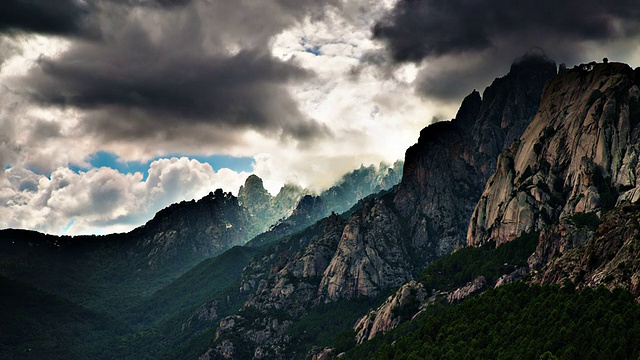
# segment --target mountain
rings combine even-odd
[[[181,202],[158,212],[155,217],[146,224],[128,233],[103,236],[52,236],[24,230],[0,230],[0,273],[4,276],[27,283],[92,309],[109,312],[117,312],[159,289],[204,259],[215,255],[233,246],[244,244],[251,235],[257,232],[246,209],[238,205],[237,199],[229,193],[218,190],[197,201]]]
[[[640,213],[636,196],[640,69],[633,70],[622,63],[584,64],[562,73],[546,84],[538,113],[520,138],[498,156],[497,169],[487,183],[484,192],[475,209],[468,229],[468,244],[473,246],[441,258],[425,269],[419,283],[407,283],[376,310],[359,320],[354,330],[357,331],[356,341],[363,344],[361,349],[375,347],[380,350],[379,341],[372,341],[375,335],[389,331],[413,317],[429,311],[438,298],[446,298],[449,303],[524,278],[530,283],[548,285],[563,285],[567,294],[582,289],[573,301],[583,302],[590,297],[589,288],[606,287],[625,298],[617,306],[604,289],[598,293],[601,298],[598,304],[616,307],[631,303],[628,311],[638,311],[640,262],[637,260],[640,227],[637,220]],[[640,350],[635,345],[593,346],[582,338],[563,336],[565,342],[544,348],[572,357],[628,358]],[[608,322],[590,317],[591,328],[608,327]],[[500,351],[513,351],[514,347],[494,346],[492,357]],[[547,322],[554,314],[527,316]],[[519,329],[509,328],[509,323],[499,323],[495,327],[503,326],[516,333]],[[488,302],[495,293],[483,298]],[[624,330],[616,330],[623,337]]]
[[[496,80],[484,93],[483,100],[476,90],[466,98],[454,120],[433,124],[422,131],[418,143],[407,150],[402,180],[398,188],[367,201],[355,209],[340,216],[332,215],[317,223],[311,233],[304,232],[282,240],[253,261],[243,272],[241,290],[248,293],[248,299],[236,315],[221,320],[213,346],[204,357],[295,358],[307,355],[293,352],[300,339],[289,335],[308,313],[320,305],[339,304],[341,300],[359,301],[386,296],[391,289],[413,279],[426,264],[464,244],[466,229],[474,207],[481,195],[484,184],[495,167],[497,156],[526,126],[536,113],[544,83],[556,74],[555,63],[543,56],[532,54],[518,60],[505,77]],[[350,314],[364,313],[367,309],[355,309]]]
[[[429,356],[436,358],[638,358],[638,327],[633,322],[640,310],[640,242],[638,164],[640,126],[640,70],[616,63],[581,65],[556,75],[555,63],[536,52],[515,61],[507,75],[494,81],[482,94],[475,91],[465,98],[454,120],[435,123],[422,130],[417,144],[407,150],[404,165],[359,168],[322,194],[312,195],[290,185],[271,197],[257,176],[248,177],[237,198],[220,190],[201,200],[172,205],[133,233],[98,237],[55,237],[13,230],[0,233],[6,241],[0,242],[0,275],[29,283],[10,287],[12,302],[33,298],[52,305],[65,329],[88,328],[88,336],[43,347],[81,358],[248,359],[411,358]],[[34,317],[25,316],[25,328],[34,327],[37,334],[46,334],[42,313],[34,312]],[[101,328],[90,328],[82,319],[71,321],[68,312],[87,313]],[[244,246],[236,246],[216,256],[216,249],[245,243],[248,237],[265,229],[265,222],[280,219]],[[13,353],[22,349],[9,334],[12,344],[0,344]],[[7,322],[22,335],[20,321]],[[196,265],[198,255],[211,257]],[[106,334],[100,341],[92,334]]]
[[[344,176],[323,198],[328,202],[326,206],[308,206],[319,202],[303,195],[306,191],[295,185],[286,184],[275,197],[265,190],[259,177],[251,174],[240,189],[238,198],[219,189],[198,200],[184,201],[161,210],[146,224],[127,233],[102,236],[53,236],[27,231],[9,229],[0,231],[0,274],[32,285],[92,309],[115,313],[133,305],[160,289],[200,262],[235,246],[244,244],[281,218],[286,223],[266,235],[276,238],[298,231],[330,213],[332,209],[341,210],[348,201],[355,202],[368,191],[391,187],[398,182],[403,163],[397,162],[392,168],[383,164],[379,167],[362,167]]]
[[[254,255],[266,249],[255,243],[250,247],[238,247],[268,226],[267,222],[283,219],[268,236],[280,237],[300,230],[335,210],[341,210],[351,201],[355,202],[372,191],[389,188],[397,183],[402,170],[402,161],[391,167],[386,165],[362,167],[346,175],[323,196],[302,195],[306,192],[295,185],[285,185],[276,196],[269,195],[264,188],[261,179],[251,175],[240,190],[238,198],[219,189],[196,201],[184,201],[161,210],[146,224],[128,233],[102,236],[52,236],[30,231],[8,229],[0,231],[0,276],[22,281],[25,286],[45,290],[48,295],[70,305],[55,307],[58,317],[73,319],[77,309],[109,314],[130,327],[96,342],[93,337],[82,337],[78,342],[64,342],[61,353],[80,358],[154,358],[160,355],[181,357],[179,349],[189,343],[190,348],[184,351],[199,351],[191,342],[203,341],[205,334],[215,329],[215,320],[234,313],[248,297],[237,291],[238,277]],[[6,287],[13,299],[26,298],[31,294],[16,287]],[[85,323],[70,322],[67,327],[86,327]],[[206,342],[199,354],[207,349]],[[96,355],[104,347],[110,348]],[[326,199],[329,209],[321,200]]]

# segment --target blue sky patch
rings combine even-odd
[[[320,52],[321,46],[313,46],[311,47],[305,47],[305,51],[309,53],[313,54],[317,56],[322,55],[321,50]]]
[[[123,161],[114,153],[103,151],[99,151],[91,156],[89,160],[90,167],[83,167],[70,164],[69,168],[76,173],[80,171],[86,171],[92,168],[108,167],[117,170],[122,173],[132,173],[139,172],[143,174],[143,180],[147,180],[150,164],[154,161],[165,158],[180,157],[184,156],[198,161],[202,163],[209,163],[215,171],[226,168],[239,172],[245,171],[248,172],[253,172],[254,159],[250,157],[236,157],[225,155],[193,156],[177,154],[171,154],[166,156],[158,157],[146,162],[132,161]]]
[[[307,52],[313,54],[317,56],[322,55],[321,48],[321,46],[315,45],[310,45],[307,38],[305,37],[301,37],[299,41],[299,44],[304,48],[305,52]]]
[[[66,234],[69,229],[75,224],[75,218],[72,218],[63,229],[62,234]]]

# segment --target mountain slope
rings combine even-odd
[[[148,324],[161,323],[185,310],[197,305],[200,305],[210,298],[211,294],[215,294],[222,290],[238,279],[243,269],[258,252],[259,248],[242,247],[236,246],[215,257],[203,261],[172,282],[132,308],[126,310],[129,319],[134,323]]]
[[[20,280],[89,308],[115,313],[157,290],[202,260],[217,254],[235,245],[243,244],[255,232],[246,209],[238,205],[237,199],[230,194],[218,190],[199,200],[175,204],[161,211],[145,225],[125,234],[101,236],[56,237],[23,230],[0,230],[0,273],[7,277]]]
[[[3,359],[84,359],[95,358],[99,355],[105,339],[123,335],[130,331],[127,326],[111,317],[83,308],[56,296],[0,276],[0,287],[2,294],[0,298],[0,322],[2,326],[0,333],[0,351]]]
[[[583,229],[573,230],[567,234],[566,229],[571,229],[571,225],[559,225],[541,233],[541,243],[530,262],[534,272],[533,281],[543,284],[560,284],[570,281],[579,288],[604,286],[610,289],[621,288],[628,290],[635,297],[636,301],[640,301],[640,258],[639,254],[640,244],[640,207],[636,204],[625,204],[603,214],[600,224],[595,232]],[[581,236],[583,241],[574,241]],[[561,226],[562,230],[558,231]]]
[[[468,300],[457,306],[440,307],[436,306],[422,316],[384,336],[380,336],[347,352],[340,359],[420,359],[424,358],[445,359],[559,359],[636,359],[640,353],[640,344],[636,341],[640,334],[640,328],[635,321],[640,315],[640,307],[627,292],[619,290],[611,292],[603,288],[593,290],[588,288],[578,292],[569,287],[529,285],[520,282],[489,290],[480,296]]]

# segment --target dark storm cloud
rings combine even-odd
[[[490,2],[471,0],[438,1],[434,0],[401,0],[387,17],[375,25],[373,31],[374,37],[387,42],[395,60],[400,61],[415,61],[431,56],[482,50],[500,45],[500,40],[507,38],[517,40],[520,35],[542,39],[552,36],[563,42],[569,40],[595,40],[612,39],[637,34],[639,30],[640,8],[635,0],[600,1],[596,0],[578,0],[556,1],[551,0],[527,1],[496,0]]]
[[[28,0],[2,0],[0,3],[0,32],[13,31],[22,31],[46,34],[75,35],[85,32],[88,19],[88,7],[75,0],[62,0],[50,1],[42,0],[38,1]]]
[[[176,127],[206,124],[233,129],[246,128],[273,134],[283,131],[297,138],[310,138],[322,132],[322,127],[302,115],[294,101],[290,98],[285,85],[291,81],[309,76],[306,72],[290,64],[281,62],[268,55],[252,51],[242,51],[234,56],[224,57],[209,56],[195,57],[165,54],[151,47],[137,52],[92,47],[93,51],[80,47],[55,60],[41,59],[37,73],[33,72],[29,80],[33,99],[46,104],[73,107],[92,112],[85,127],[110,139],[166,136],[177,135]],[[138,43],[138,50],[152,45]]]
[[[268,48],[269,39],[299,19],[306,12],[320,12],[327,2],[276,0],[252,3],[193,1],[186,6],[167,8],[168,5],[185,5],[187,1],[165,1],[153,2],[165,6],[161,11],[145,6],[145,13],[131,12],[120,4],[103,6],[99,15],[103,38],[99,41],[77,41],[69,50],[54,58],[41,58],[37,65],[22,82],[31,99],[47,105],[80,109],[84,120],[83,129],[99,135],[110,141],[155,139],[161,141],[174,141],[181,135],[187,142],[202,136],[203,129],[229,133],[224,140],[234,142],[231,133],[252,129],[269,136],[307,140],[328,134],[327,128],[302,114],[289,92],[288,85],[314,75],[291,63],[279,60],[270,55]],[[148,1],[127,1],[127,6],[148,4]]]
[[[192,0],[110,0],[113,2],[117,2],[127,4],[133,6],[158,6],[170,8],[174,6],[180,6],[188,4],[192,2]]]
[[[604,43],[608,41],[633,37],[640,33],[640,8],[634,0],[601,1],[597,0],[539,1],[525,1],[498,0],[494,1],[460,0],[443,1],[429,0],[400,0],[391,12],[376,24],[372,30],[374,38],[385,42],[391,58],[397,62],[445,59],[450,64],[443,64],[445,69],[436,73],[423,73],[419,82],[420,90],[427,95],[445,99],[459,96],[471,90],[467,86],[474,81],[465,77],[483,77],[475,74],[487,74],[487,79],[494,77],[498,68],[503,73],[513,59],[535,46],[542,47],[550,56],[564,62],[581,61],[582,46],[585,42]]]
[[[100,11],[100,7],[112,3],[124,7],[151,7],[170,8],[187,4],[192,0],[90,0],[86,1],[74,0],[1,0],[0,5],[0,33],[13,33],[18,32],[90,38],[96,38],[100,36],[99,26],[96,21]]]

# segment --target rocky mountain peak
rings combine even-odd
[[[495,160],[500,152],[509,147],[514,140],[520,137],[533,118],[540,103],[542,91],[547,81],[557,74],[555,62],[536,52],[530,52],[515,61],[507,75],[497,79],[483,92],[482,100],[482,106],[471,131],[475,145],[480,153],[487,156],[492,167],[488,169],[490,175],[493,171],[495,164]]]
[[[244,184],[239,188],[238,197],[241,203],[246,204],[250,207],[255,204],[268,202],[271,196],[264,187],[262,179],[256,175],[252,174],[246,179]]]
[[[551,70],[556,67],[555,61],[547,57],[543,50],[537,48],[533,48],[525,54],[519,58],[515,60],[511,66],[510,71],[511,74],[519,74],[529,72],[538,72],[541,67],[547,67]]]
[[[468,244],[477,245],[492,239],[500,243],[512,240],[524,231],[541,228],[561,218],[611,207],[621,200],[638,200],[640,194],[638,181],[638,144],[640,116],[640,92],[634,71],[624,63],[582,65],[566,71],[550,81],[545,88],[539,111],[518,142],[500,156],[495,174],[491,177],[475,210],[468,231]]]
[[[418,142],[406,151],[403,178],[394,200],[395,205],[402,217],[407,219],[411,243],[427,253],[424,257],[426,261],[450,252],[457,247],[464,245],[469,220],[486,182],[495,169],[498,154],[511,145],[514,139],[519,138],[537,111],[543,87],[547,81],[556,75],[555,62],[541,57],[530,55],[519,59],[506,76],[497,79],[484,90],[482,98],[477,90],[465,98],[454,120],[434,123],[422,130]]]
[[[264,189],[263,182],[263,180],[258,176],[254,174],[250,174],[245,181],[244,186],[245,188],[252,189],[252,188],[259,189]]]
[[[264,187],[263,180],[256,175],[251,174],[246,180],[244,184],[239,188],[238,197],[239,203],[249,211],[259,228],[260,232],[267,230],[272,225],[284,217],[290,215],[293,210],[305,191],[301,187],[289,184],[283,186],[280,191],[276,196],[272,196]]]
[[[452,122],[460,126],[472,126],[475,121],[480,110],[482,104],[482,100],[479,92],[474,89],[470,94],[465,97],[455,117]],[[428,127],[423,130],[430,129]]]

